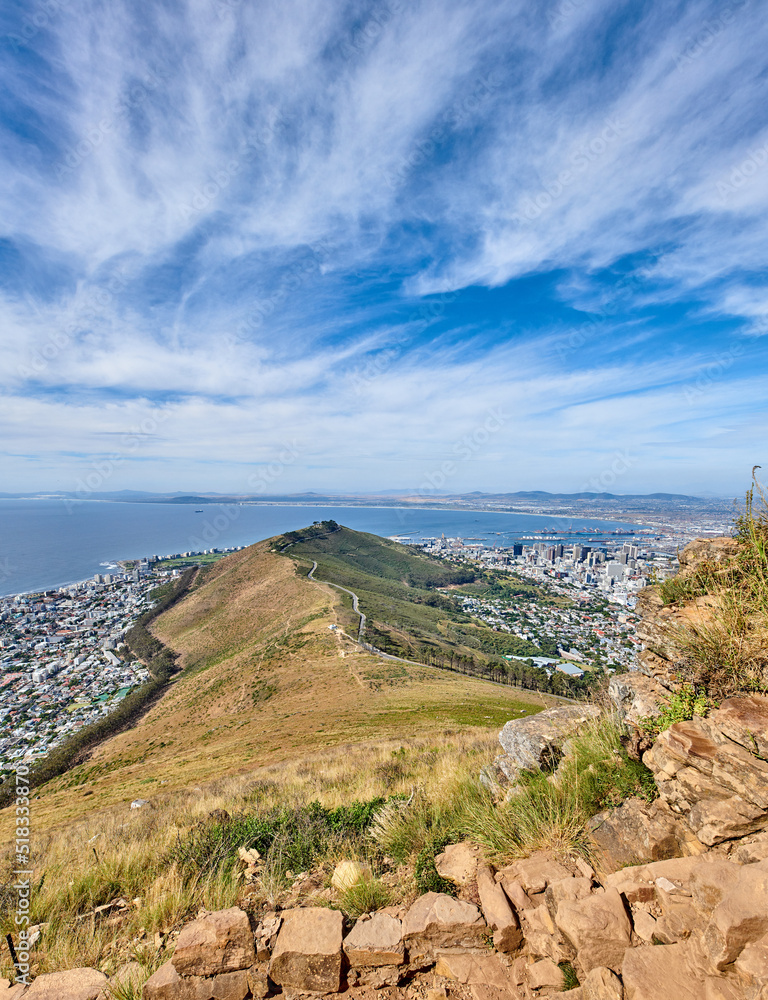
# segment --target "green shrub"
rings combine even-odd
[[[641,731],[650,736],[655,736],[667,729],[675,723],[689,720],[696,716],[705,717],[712,708],[717,706],[703,691],[697,691],[693,684],[682,684],[679,690],[669,695],[661,706],[658,715],[643,718],[639,720],[639,727]]]
[[[376,811],[385,802],[380,797],[366,802],[356,802],[330,810],[315,802],[305,807],[272,811],[266,815],[257,813],[232,817],[224,822],[205,823],[195,828],[184,838],[178,840],[168,853],[167,862],[176,864],[188,880],[214,873],[228,874],[236,865],[238,848],[254,849],[264,856],[272,850],[274,870],[277,876],[289,870],[296,872],[306,870],[333,845],[343,842],[348,845],[360,845]]]
[[[457,888],[453,882],[441,876],[435,866],[435,857],[444,849],[449,838],[443,837],[433,841],[423,847],[417,856],[414,869],[415,881],[420,893],[432,892],[443,893],[455,896]]]

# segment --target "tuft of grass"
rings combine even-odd
[[[496,806],[488,792],[476,799],[469,810],[467,825],[469,833],[484,846],[492,860],[502,864],[537,850],[550,850],[559,855],[589,855],[589,847],[585,827],[588,820],[603,809],[618,805],[631,795],[649,799],[655,797],[656,791],[651,772],[640,763],[630,759],[621,741],[624,730],[616,718],[605,715],[588,722],[569,742],[569,751],[553,776],[538,771],[524,773],[506,803]]]
[[[348,887],[340,894],[339,905],[342,911],[353,920],[366,913],[370,913],[389,905],[390,895],[385,885],[378,878],[364,878]]]
[[[658,587],[664,606],[687,603],[697,597],[706,595],[713,582],[713,578],[706,564],[690,576],[674,576],[663,581]]]
[[[566,961],[559,963],[559,967],[563,975],[563,993],[581,986],[576,971],[571,963]]]
[[[763,488],[753,476],[753,486],[747,491],[744,510],[736,519],[737,552],[734,558],[721,567],[704,566],[692,577],[672,578],[660,587],[663,600],[683,601],[703,591],[709,598],[707,613],[703,620],[679,626],[672,637],[682,656],[686,680],[716,700],[744,692],[768,690],[768,499]]]

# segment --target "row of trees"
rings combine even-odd
[[[600,672],[586,672],[583,678],[574,677],[556,670],[550,674],[543,668],[536,666],[531,658],[509,660],[497,658],[480,658],[452,647],[430,642],[417,642],[404,646],[389,633],[373,626],[369,630],[368,637],[373,646],[393,655],[464,674],[482,677],[495,682],[572,698],[586,698],[601,676]]]

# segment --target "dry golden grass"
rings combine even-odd
[[[35,955],[36,972],[90,965],[111,974],[126,960],[139,959],[148,973],[164,959],[167,936],[202,909],[219,909],[239,903],[250,906],[285,901],[291,885],[279,876],[270,885],[268,870],[261,885],[252,886],[246,903],[240,880],[221,871],[191,879],[172,864],[162,863],[169,850],[200,827],[215,810],[225,810],[233,816],[303,807],[316,800],[328,808],[395,794],[411,795],[431,803],[453,804],[457,788],[471,781],[498,750],[494,733],[462,728],[420,739],[384,740],[364,745],[339,747],[263,767],[249,774],[218,779],[203,787],[163,793],[154,798],[152,807],[135,810],[115,805],[43,833],[39,828],[34,843],[35,873],[43,883],[34,894],[32,919],[49,923]],[[113,922],[76,919],[121,896],[131,904],[129,912]],[[414,898],[412,872],[406,867],[403,874],[390,873],[385,890],[393,900]],[[351,854],[343,839],[330,842],[318,865],[325,872],[326,886],[336,861]],[[13,856],[8,850],[0,862],[7,873],[13,866]],[[9,912],[5,914],[3,932],[13,929]]]
[[[34,822],[39,829],[72,822],[82,816],[117,804],[124,809],[133,798],[152,798],[179,789],[190,788],[230,775],[249,775],[265,765],[368,740],[407,738],[462,727],[496,729],[508,719],[552,705],[553,699],[431,668],[404,665],[369,655],[328,625],[336,623],[338,592],[296,574],[293,562],[269,551],[265,542],[215,563],[200,587],[155,622],[156,635],[180,653],[184,671],[134,728],[107,741],[94,751],[90,760],[39,789],[33,804]],[[12,815],[6,809],[0,816],[0,843],[10,839]]]

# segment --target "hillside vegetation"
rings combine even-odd
[[[687,682],[693,692],[714,700],[743,692],[768,690],[768,499],[762,486],[755,479],[747,495],[743,511],[736,519],[736,534],[731,547],[721,559],[697,559],[690,568],[684,564],[679,575],[661,584],[659,591],[664,605],[677,605],[682,609],[694,607],[697,613],[676,629],[673,639],[680,655],[680,679]]]
[[[274,548],[294,560],[305,575],[317,561],[316,577],[350,589],[358,595],[361,609],[367,617],[364,639],[387,653],[466,674],[487,677],[495,681],[572,697],[587,694],[592,678],[581,681],[556,671],[550,676],[545,670],[519,660],[506,661],[505,656],[527,657],[558,654],[556,637],[547,638],[544,648],[508,632],[496,631],[484,622],[463,611],[460,598],[464,595],[542,602],[558,600],[541,588],[502,571],[486,571],[468,564],[450,562],[393,541],[326,522],[301,531],[289,533],[276,540]],[[350,635],[357,635],[358,620],[349,597],[343,597],[345,612],[343,620]]]

